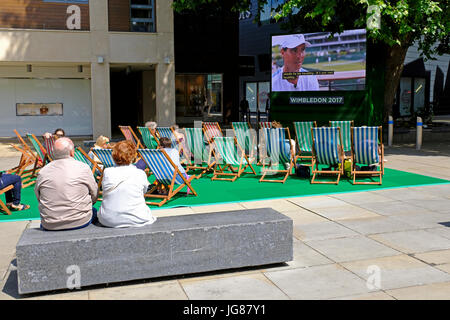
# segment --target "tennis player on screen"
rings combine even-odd
[[[307,40],[306,42],[303,34],[295,34],[293,35],[289,35],[283,36],[281,43],[280,42],[281,48],[280,52],[284,62],[281,72],[275,73],[272,77],[272,91],[315,91],[319,90],[319,84],[315,75],[296,75],[295,72],[308,72],[308,70],[301,68],[306,54],[306,48],[312,45]]]

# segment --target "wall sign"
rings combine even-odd
[[[63,116],[63,103],[16,103],[16,115],[19,116]]]

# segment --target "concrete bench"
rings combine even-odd
[[[293,224],[291,219],[270,208],[176,216],[161,217],[152,225],[136,228],[114,229],[91,225],[87,228],[70,231],[42,231],[37,228],[25,229],[16,247],[19,294],[23,294],[62,289],[70,289],[99,284],[212,271],[285,262],[293,260]]]

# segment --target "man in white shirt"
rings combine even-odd
[[[312,45],[306,40],[302,34],[292,35],[284,36],[281,44],[281,48],[280,52],[282,56],[284,63],[282,71],[275,73],[272,77],[272,91],[315,91],[319,90],[319,86],[318,81],[315,75],[297,75],[293,74],[289,79],[283,78],[283,74],[288,75],[284,73],[308,72],[308,70],[301,68],[306,54],[306,48]]]

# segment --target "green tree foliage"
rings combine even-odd
[[[280,22],[283,29],[291,31],[311,32],[320,31],[341,32],[346,29],[359,28],[366,28],[368,38],[381,48],[384,53],[385,69],[385,120],[392,112],[392,106],[403,68],[404,58],[409,47],[417,42],[420,54],[427,59],[433,59],[433,55],[450,54],[450,13],[449,0],[435,1],[425,0],[287,0],[276,8],[275,19]],[[251,8],[250,0],[174,0],[173,6],[176,11],[193,10],[203,5],[220,5],[225,2],[234,10],[242,12]],[[269,0],[258,0],[255,22],[259,22],[260,14]],[[378,12],[380,24],[378,29],[367,25],[367,20],[375,17],[373,12]]]

